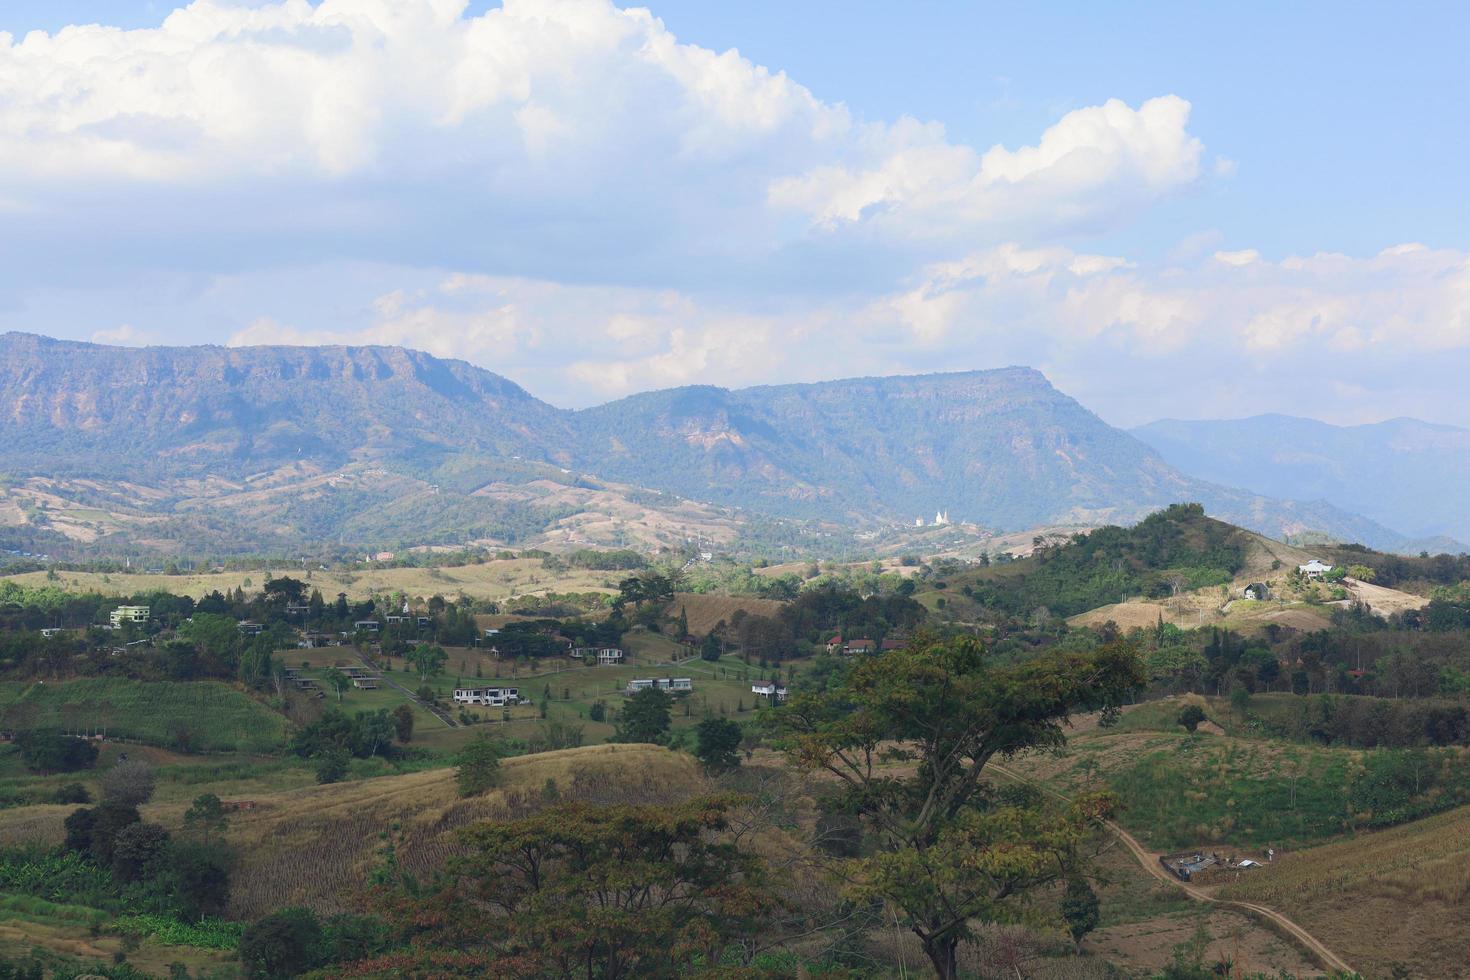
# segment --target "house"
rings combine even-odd
[[[887,638],[882,641],[880,648],[882,652],[889,652],[902,649],[906,644],[905,640],[894,638]]]
[[[1267,585],[1263,583],[1251,583],[1244,588],[1243,592],[1244,598],[1259,601],[1264,601],[1270,598],[1270,594]]]
[[[287,616],[298,616],[304,619],[308,616],[311,610],[309,605],[305,604],[288,604],[285,609]]]
[[[456,689],[453,696],[455,702],[464,704],[499,707],[518,704],[520,700],[517,688],[487,687],[483,688],[474,688]]]
[[[874,653],[877,649],[877,645],[874,640],[863,638],[850,640],[846,645],[844,652],[851,654],[869,654]]]
[[[49,639],[58,635],[63,631],[59,628],[44,628],[40,630],[41,637]]]
[[[1328,573],[1332,571],[1334,566],[1322,562],[1314,558],[1305,564],[1298,566],[1299,573],[1309,580],[1320,580]]]
[[[631,680],[625,689],[626,694],[634,694],[643,689],[652,688],[675,694],[692,692],[692,680],[688,678],[656,678],[654,679],[637,679]]]
[[[409,617],[401,615],[387,615],[384,617],[386,626],[392,626],[401,625],[407,622]]]
[[[770,699],[774,703],[784,702],[787,698],[788,691],[785,685],[773,680],[767,681],[757,681],[752,686],[752,692],[759,697]]]
[[[110,613],[110,621],[113,629],[120,629],[124,623],[132,623],[136,625],[146,625],[150,617],[150,606],[140,606],[124,605],[117,608]]]
[[[359,689],[373,690],[378,688],[378,682],[379,678],[372,676],[353,676],[352,680],[354,688]]]
[[[622,650],[615,648],[577,648],[572,651],[574,657],[585,661],[595,659],[598,666],[615,666],[621,664],[624,660],[624,654]]]
[[[426,629],[432,626],[432,621],[431,617],[425,616],[418,616],[416,619],[416,624],[419,629]]]
[[[354,630],[372,633],[377,633],[380,629],[380,625],[378,621],[373,618],[368,620],[362,620],[354,622]]]
[[[827,641],[826,648],[828,655],[841,652],[845,652],[843,637],[839,634],[832,637]]]
[[[242,636],[257,636],[264,632],[264,625],[253,621],[245,620],[237,623],[237,627]]]

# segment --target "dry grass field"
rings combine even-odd
[[[477,820],[509,816],[554,779],[562,796],[614,802],[635,799],[648,802],[681,800],[706,787],[693,757],[651,745],[618,744],[586,747],[512,758],[502,763],[503,786],[478,797],[461,801],[456,794],[452,768],[299,788],[253,796],[254,809],[234,813],[226,836],[239,853],[229,915],[248,918],[285,905],[303,904],[328,912],[354,907],[391,826],[397,825],[396,844],[399,864],[410,873],[426,875],[456,851],[452,832]],[[75,806],[41,805],[0,810],[0,837],[11,842],[59,843],[64,836],[62,823]],[[144,818],[178,832],[187,800],[145,805]]]
[[[1264,872],[1225,889],[1220,896],[1268,904],[1294,918],[1369,976],[1391,976],[1396,964],[1407,969],[1411,977],[1470,978],[1470,919],[1465,910],[1470,897],[1470,808],[1462,808],[1405,825],[1279,856]]]
[[[687,616],[690,634],[696,636],[704,636],[721,621],[729,623],[737,611],[742,609],[749,615],[774,617],[784,605],[781,601],[742,596],[730,596],[678,593],[667,608],[666,614],[677,619],[681,608]]]
[[[307,570],[285,564],[269,571],[208,573],[184,575],[64,572],[59,582],[48,582],[44,571],[5,577],[32,588],[56,584],[73,591],[125,596],[160,590],[198,598],[215,590],[224,591],[242,587],[248,592],[258,589],[268,576],[288,575],[306,579],[309,585],[329,597],[345,591],[353,600],[402,592],[410,598],[465,595],[494,600],[553,592],[616,592],[616,572],[576,570],[554,573],[545,570],[540,559],[506,559],[471,565],[436,568],[375,568],[355,572]]]

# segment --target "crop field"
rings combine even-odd
[[[285,717],[225,684],[211,681],[179,682],[150,682],[108,678],[26,683],[0,682],[0,727],[11,729],[46,728],[99,733],[156,745],[187,747],[192,751],[232,751],[267,752],[282,745],[288,725]]]
[[[1470,838],[1470,808],[1462,808],[1396,827],[1282,855],[1263,872],[1224,889],[1221,896],[1271,904],[1304,925],[1369,976],[1388,976],[1398,964],[1411,976],[1436,977],[1462,976],[1470,957],[1470,920],[1463,911],[1470,898],[1470,862],[1466,861]]]
[[[1118,728],[1079,730],[1059,755],[1041,754],[1019,758],[1012,767],[1068,793],[1108,787],[1119,795],[1124,808],[1119,821],[1151,847],[1163,851],[1196,846],[1218,845],[1255,849],[1314,844],[1354,830],[1347,781],[1364,754],[1358,751],[1215,735],[1149,730],[1148,711],[1178,711],[1177,701],[1167,709],[1144,706],[1142,719],[1128,717]]]

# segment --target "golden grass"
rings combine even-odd
[[[678,593],[667,608],[666,614],[677,620],[681,607],[687,616],[690,634],[703,637],[721,621],[730,623],[737,611],[743,609],[747,614],[774,617],[784,605],[781,601],[742,596],[709,595],[690,593]]]
[[[1358,969],[1369,975],[1388,975],[1398,963],[1416,977],[1470,977],[1470,917],[1464,913],[1470,889],[1470,806],[1390,829],[1283,855],[1267,869],[1223,890],[1221,896],[1269,904],[1300,922]]]
[[[508,559],[481,564],[440,568],[379,568],[354,572],[313,570],[308,573],[288,565],[268,571],[207,573],[191,575],[163,575],[75,572],[62,573],[60,582],[48,582],[44,571],[4,577],[33,588],[56,584],[71,591],[123,596],[160,590],[199,598],[214,590],[224,591],[242,587],[248,592],[260,587],[268,575],[287,575],[308,579],[308,584],[330,598],[343,591],[355,600],[399,591],[411,597],[456,596],[462,592],[472,597],[500,600],[513,596],[563,592],[616,591],[611,572],[573,570],[557,573],[547,572],[539,559]]]

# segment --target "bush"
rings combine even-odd
[[[315,774],[316,780],[319,784],[327,784],[339,782],[347,776],[350,757],[345,749],[330,749],[316,756]]]
[[[54,795],[54,801],[58,804],[87,804],[93,801],[87,789],[81,783],[68,783],[59,788]]]
[[[503,753],[499,745],[490,737],[482,733],[467,743],[456,757],[456,780],[460,797],[467,797],[477,795],[494,786],[499,778],[500,759]]]
[[[16,739],[23,763],[32,771],[46,774],[77,771],[95,766],[99,750],[90,740],[66,735],[54,730],[22,731]]]
[[[147,802],[152,798],[155,788],[155,778],[152,768],[141,760],[125,759],[116,763],[113,768],[104,774],[101,781],[103,800],[127,807],[137,807]]]
[[[310,909],[292,907],[280,910],[247,926],[240,939],[239,954],[248,976],[262,980],[285,980],[310,970],[320,962],[324,933],[314,913]]]
[[[170,838],[166,830],[159,825],[140,822],[125,827],[116,834],[113,850],[112,870],[117,879],[123,882],[135,882],[153,876],[166,853]]]
[[[1201,707],[1196,704],[1188,704],[1180,712],[1177,719],[1177,723],[1191,733],[1195,732],[1200,724],[1207,720],[1207,716]]]

